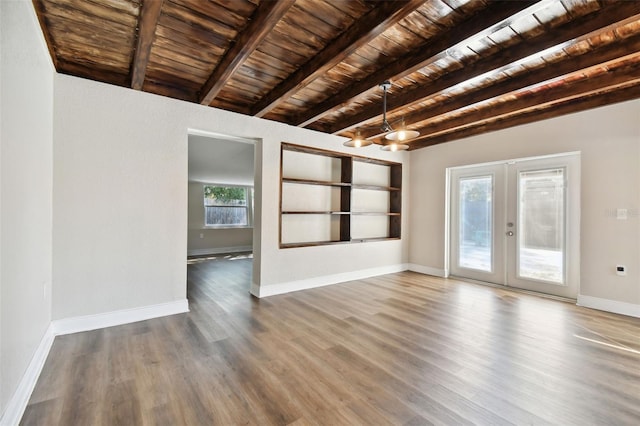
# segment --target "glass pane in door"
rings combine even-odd
[[[459,227],[458,238],[459,254],[458,265],[461,267],[490,272],[492,271],[492,199],[493,177],[489,175],[459,179]]]
[[[564,168],[520,172],[518,178],[518,190],[519,196],[518,213],[518,277],[544,281],[564,285],[565,210],[565,173]]]

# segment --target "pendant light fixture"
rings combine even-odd
[[[381,149],[385,151],[397,151],[406,150],[410,147],[404,141],[415,138],[419,135],[418,131],[407,129],[403,117],[398,130],[394,130],[387,120],[386,116],[387,102],[387,92],[391,85],[390,81],[386,81],[379,85],[383,90],[383,120],[381,130],[386,133],[385,138],[392,142],[381,146]]]
[[[365,139],[362,138],[361,131],[357,128],[356,131],[355,135],[352,139],[348,141],[343,144],[344,146],[358,148],[368,146],[372,144],[373,142],[369,140]]]
[[[393,131],[384,136],[387,140],[398,141],[402,141],[409,140],[415,138],[420,135],[418,131],[412,130],[407,129],[405,123],[404,118],[402,118],[400,125],[397,131]]]
[[[391,142],[381,145],[381,149],[385,151],[398,151],[407,150],[410,146],[403,142],[418,137],[420,132],[407,129],[403,117],[399,126],[395,131],[388,121],[386,116],[387,110],[387,92],[391,87],[390,81],[385,81],[379,85],[383,90],[383,117],[381,129],[385,134],[385,139]],[[367,139],[363,139],[360,130],[356,129],[355,136],[350,140],[344,143],[344,146],[357,148],[371,145],[373,142]]]

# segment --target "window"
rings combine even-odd
[[[204,185],[204,194],[205,226],[221,227],[246,226],[250,226],[252,222],[252,209],[253,187]]]

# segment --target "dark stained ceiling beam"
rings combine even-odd
[[[345,105],[361,94],[377,86],[384,81],[401,78],[426,66],[446,54],[447,50],[472,37],[476,38],[496,30],[497,25],[501,27],[507,24],[503,22],[533,5],[537,1],[497,1],[492,3],[484,11],[461,23],[451,30],[388,65],[366,78],[351,85],[345,90],[338,93],[295,118],[290,124],[305,127],[329,113]]]
[[[304,88],[314,80],[341,62],[359,48],[368,43],[389,28],[394,25],[421,6],[425,0],[410,0],[408,1],[387,1],[378,3],[375,8],[367,13],[328,45],[320,52],[260,100],[252,110],[252,115],[262,117],[282,102],[288,99],[296,92]]]
[[[57,72],[68,75],[80,77],[92,80],[95,80],[122,87],[129,87],[130,80],[128,74],[122,74],[107,70],[97,69],[88,65],[68,61],[64,59],[59,59],[57,62]]]
[[[176,99],[182,100],[195,103],[197,100],[197,94],[192,91],[188,91],[183,87],[171,85],[161,81],[157,81],[152,78],[147,78],[145,81],[145,89],[149,92],[166,96]]]
[[[271,31],[289,9],[295,2],[295,0],[278,0],[276,1],[262,1],[254,13],[250,22],[242,33],[238,35],[232,47],[227,51],[202,88],[199,103],[203,105],[210,105],[215,98],[235,72],[247,59],[255,50],[263,40]]]
[[[146,70],[149,60],[151,48],[154,38],[158,20],[164,0],[145,0],[142,4],[139,19],[137,44],[132,65],[131,87],[136,90],[141,90],[145,79]]]
[[[497,97],[509,95],[513,92],[538,85],[546,81],[614,60],[634,52],[640,52],[640,34],[622,40],[601,46],[586,54],[568,58],[564,61],[540,68],[528,74],[503,81],[483,89],[471,91],[456,97],[448,102],[418,110],[404,116],[406,123],[416,124],[459,109]],[[361,132],[361,136],[366,139],[374,139],[383,135],[378,128]]]
[[[565,98],[555,102],[550,102],[527,109],[515,111],[510,114],[489,118],[485,120],[469,124],[462,128],[455,129],[435,135],[427,136],[410,141],[410,151],[442,143],[461,139],[489,132],[552,118],[603,106],[640,98],[640,80],[634,80],[625,84],[611,88],[607,88],[576,97]]]
[[[41,0],[33,0],[32,2],[46,43],[53,64],[55,69],[58,70],[58,60],[56,52],[50,30],[46,24],[44,7]]]
[[[426,137],[468,126],[473,123],[480,122],[492,118],[507,117],[516,113],[546,104],[577,97],[609,88],[615,88],[631,81],[640,81],[640,65],[637,54],[631,64],[619,66],[611,65],[612,69],[601,75],[584,78],[573,83],[549,82],[553,87],[545,87],[538,91],[534,88],[527,88],[510,96],[508,100],[495,104],[479,105],[477,109],[471,109],[453,118],[436,123],[432,125],[428,125],[420,129],[421,134]]]
[[[598,13],[592,13],[577,19],[568,24],[527,41],[516,45],[509,49],[480,60],[469,66],[445,75],[434,82],[408,92],[388,97],[388,112],[392,112],[420,101],[472,78],[476,78],[488,72],[499,72],[501,68],[552,47],[564,45],[588,34],[640,14],[640,2],[617,2],[607,3]],[[354,115],[341,119],[339,123],[323,130],[329,133],[339,133],[362,125],[373,118],[381,115],[381,106],[375,104],[364,108]]]

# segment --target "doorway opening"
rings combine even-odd
[[[190,265],[218,259],[252,259],[255,266],[254,255],[259,256],[254,249],[255,233],[260,225],[260,216],[255,214],[259,196],[256,192],[256,140],[191,130],[188,135],[188,209],[187,258]],[[253,276],[247,280],[247,290],[251,287],[253,281]]]
[[[451,275],[470,279],[573,299],[577,298],[579,283],[580,198],[580,153],[567,153],[550,156],[518,159],[451,168],[447,172],[449,214],[447,236],[448,240],[447,261]]]

